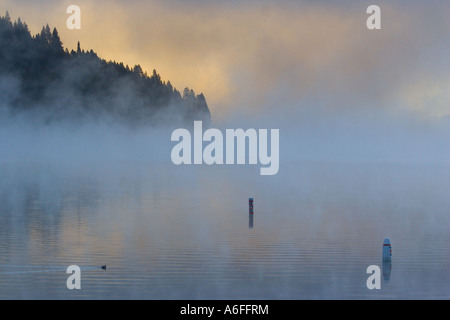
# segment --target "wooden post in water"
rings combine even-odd
[[[253,198],[249,198],[249,228],[252,229],[253,227],[253,219],[254,217],[253,212],[254,214],[253,207]]]

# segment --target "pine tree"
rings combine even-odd
[[[42,29],[40,35],[40,39],[47,41],[46,37],[45,28],[46,27],[42,27]]]
[[[154,83],[159,86],[162,85],[161,77],[160,76],[156,71],[154,68],[151,78]]]
[[[189,96],[189,89],[187,86],[183,91],[183,99],[187,99]]]
[[[167,87],[171,93],[173,91],[173,87],[170,81],[170,79],[167,83]]]
[[[56,51],[63,51],[63,44],[61,40],[60,39],[58,32],[56,28],[53,29],[53,30],[51,39],[50,44],[52,48]]]
[[[142,67],[138,64],[134,66],[133,71],[133,72],[137,74],[141,77],[145,76],[144,75],[144,73]]]
[[[45,37],[50,44],[50,42],[52,37],[49,25],[47,24],[45,28]]]

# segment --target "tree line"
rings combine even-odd
[[[150,75],[139,65],[131,67],[120,62],[103,60],[92,50],[84,50],[78,41],[77,51],[65,49],[56,28],[51,29],[47,24],[37,35],[32,36],[27,24],[19,18],[13,23],[7,11],[4,17],[0,17],[0,81],[0,104],[7,108],[11,114],[31,113],[49,122],[64,120],[78,120],[87,118],[100,119],[112,119],[134,125],[139,124],[155,124],[163,122],[175,123],[173,122],[200,120],[209,121],[211,116],[204,94],[196,95],[192,89],[186,88],[181,93],[168,82],[163,81],[155,69]]]

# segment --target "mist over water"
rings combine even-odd
[[[447,272],[450,261],[448,219],[450,168],[448,164],[448,142],[441,136],[448,128],[382,122],[384,131],[379,129],[372,120],[372,127],[349,121],[326,119],[321,123],[301,121],[301,125],[280,121],[274,116],[272,120],[260,117],[213,122],[210,126],[218,128],[280,128],[280,170],[276,176],[259,176],[259,165],[172,165],[169,152],[175,143],[170,141],[171,129],[137,129],[101,124],[35,126],[24,121],[5,121],[1,128],[0,159],[0,298],[65,298],[234,299],[413,298],[449,298],[449,277]],[[366,288],[366,268],[373,264],[381,266],[381,246],[385,236],[391,239],[393,251],[390,279],[382,282],[382,290],[371,291]],[[65,267],[73,264],[82,266],[82,291],[76,292],[67,289]],[[254,228],[249,228],[248,197],[255,198]],[[36,269],[32,266],[54,266],[58,271],[48,268]],[[108,270],[98,269],[106,263]],[[25,270],[13,266],[29,266]]]
[[[86,101],[75,84],[85,85],[78,73],[92,71],[89,65],[52,82],[37,109],[16,111],[14,102],[24,97],[20,77],[0,75],[0,299],[82,299],[450,299],[450,215],[450,120],[445,103],[448,63],[442,45],[448,34],[427,22],[443,17],[445,10],[437,12],[411,8],[413,16],[399,16],[400,7],[382,7],[398,21],[369,38],[358,9],[329,11],[321,6],[295,12],[288,7],[255,9],[250,6],[235,17],[237,6],[226,13],[233,26],[213,14],[192,32],[194,45],[183,52],[170,34],[178,34],[180,25],[187,32],[185,19],[194,20],[181,9],[170,11],[173,28],[161,31],[161,52],[162,57],[187,53],[180,61],[184,71],[198,68],[198,58],[206,64],[199,74],[220,97],[211,97],[212,122],[203,128],[232,129],[280,129],[279,172],[272,176],[260,176],[260,165],[173,165],[171,134],[175,128],[193,129],[193,122],[186,122],[170,104],[160,113],[156,110],[147,126],[139,115],[127,123],[127,112],[147,106],[136,94],[141,88],[121,81],[101,94],[86,85],[91,98]],[[368,265],[377,265],[383,268],[382,290],[369,290],[366,286]],[[80,265],[82,290],[67,290],[67,266]],[[392,242],[392,264],[381,263],[383,241],[387,236]],[[248,216],[248,198],[254,198],[254,216]],[[262,18],[267,23],[257,38],[254,33]],[[155,32],[148,25],[134,35],[142,43],[140,33]],[[419,13],[426,15],[419,25],[413,17]],[[213,37],[212,46],[204,46],[205,38]],[[112,104],[120,117],[108,113]],[[206,25],[215,32],[201,32]],[[405,37],[405,29],[415,37]],[[99,105],[105,112],[95,113]],[[203,61],[210,53],[211,61]]]

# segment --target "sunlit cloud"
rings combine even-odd
[[[131,66],[139,64],[150,73],[155,68],[165,81],[169,80],[180,90],[187,86],[205,94],[213,115],[218,119],[232,112],[264,112],[273,108],[284,110],[289,115],[300,109],[349,109],[371,107],[383,109],[408,108],[428,113],[427,103],[437,104],[428,111],[437,116],[447,114],[450,107],[441,100],[446,98],[445,87],[449,80],[440,74],[445,70],[450,71],[449,62],[444,60],[448,37],[449,24],[443,11],[450,9],[448,4],[440,4],[431,9],[414,2],[392,3],[382,1],[382,30],[370,31],[365,27],[367,3],[343,1],[341,6],[330,5],[326,2],[269,2],[244,1],[224,3],[216,1],[95,1],[77,1],[82,10],[82,29],[74,31],[65,28],[67,1],[47,1],[39,2],[6,0],[4,8],[9,10],[14,20],[19,16],[28,23],[33,33],[38,33],[42,25],[47,23],[58,28],[65,46],[73,50],[79,40],[83,48],[92,49],[107,60],[121,61]],[[406,88],[414,88],[414,93],[405,94]],[[427,80],[421,78],[426,70]]]

